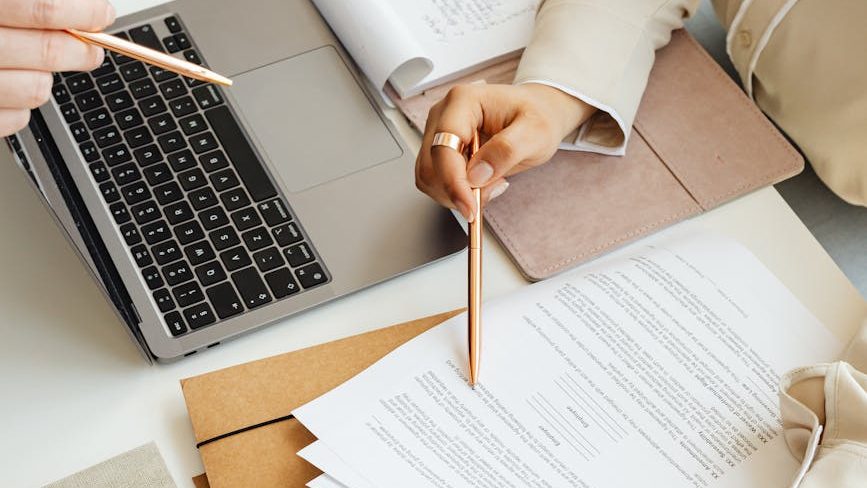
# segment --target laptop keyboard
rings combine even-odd
[[[218,86],[189,79],[111,52],[101,66],[91,73],[63,73],[54,75],[53,96],[132,257],[172,335],[178,336],[325,283],[330,279],[311,244],[245,136]],[[114,34],[155,49],[181,56],[197,64],[204,64],[177,16],[171,16]]]

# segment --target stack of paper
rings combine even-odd
[[[785,446],[775,396],[780,375],[792,367],[836,358],[842,346],[757,259],[738,244],[716,236],[700,235],[658,241],[615,256],[489,302],[483,312],[485,332],[480,384],[473,390],[466,385],[466,319],[462,314],[407,343],[347,383],[293,412],[319,440],[298,453],[326,473],[307,484],[311,487],[385,488],[396,487],[705,487],[784,486],[799,468]]]

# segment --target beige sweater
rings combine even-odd
[[[799,146],[824,182],[842,198],[854,204],[867,205],[867,0],[714,0],[714,6],[721,21],[728,30],[727,49],[747,92],[774,122]],[[543,83],[566,91],[601,110],[568,141],[570,148],[622,155],[654,58],[654,51],[669,42],[671,30],[681,27],[684,19],[695,11],[699,0],[544,0],[539,10],[534,37],[525,51],[515,81]],[[796,484],[803,488],[867,487],[867,374],[867,324],[861,334],[855,338],[843,362],[807,367],[789,373],[781,386],[781,410],[784,421],[785,436],[791,450],[810,471]],[[809,455],[809,445],[822,439],[814,458]]]

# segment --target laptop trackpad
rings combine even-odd
[[[327,46],[236,76],[232,92],[240,104],[240,110],[289,192],[297,192],[401,156],[402,151],[334,48]]]

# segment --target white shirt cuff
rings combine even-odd
[[[619,145],[608,146],[591,142],[585,139],[590,125],[586,123],[583,124],[565,140],[560,144],[559,148],[564,150],[593,152],[607,155],[620,156],[624,155],[631,127],[627,127],[622,118],[613,108],[573,89],[552,81],[537,79],[523,80],[519,84],[535,83],[552,87],[578,99],[609,115],[617,124],[623,136]]]

